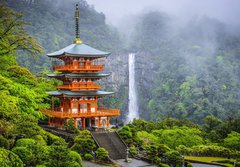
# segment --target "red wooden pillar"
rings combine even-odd
[[[84,130],[86,126],[85,123],[85,118],[82,118],[82,126]]]
[[[107,117],[107,127],[110,128],[110,117]]]
[[[98,117],[98,128],[102,127],[101,126],[101,117]]]

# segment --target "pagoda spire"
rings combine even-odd
[[[79,29],[79,13],[78,4],[76,4],[75,19],[75,29],[76,33],[75,31],[76,35],[75,33],[76,37],[74,41],[75,44],[80,44],[83,42],[80,40]]]

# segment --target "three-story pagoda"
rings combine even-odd
[[[117,109],[106,109],[99,106],[98,101],[105,96],[113,94],[113,92],[100,91],[101,86],[95,82],[102,78],[109,76],[111,74],[99,73],[105,69],[104,63],[104,59],[111,53],[101,51],[93,48],[89,46],[82,43],[79,36],[79,14],[78,5],[76,5],[76,11],[75,15],[76,19],[76,38],[74,41],[74,43],[58,51],[46,55],[49,57],[57,59],[59,61],[64,62],[60,65],[53,66],[54,70],[60,72],[56,74],[48,74],[49,77],[56,78],[62,81],[63,85],[57,86],[58,90],[54,91],[48,92],[52,97],[52,106],[51,110],[46,110],[42,112],[49,116],[48,125],[62,128],[64,123],[68,121],[68,119],[74,119],[74,123],[75,127],[80,128],[93,127],[97,128],[106,127],[110,127],[110,116],[119,116],[121,112]],[[54,98],[58,98],[60,104],[56,107],[54,104]]]

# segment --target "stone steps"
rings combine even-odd
[[[99,145],[101,147],[105,148],[109,153],[110,158],[115,159],[113,160],[121,159],[125,159],[126,157],[126,150],[127,148],[120,138],[116,132],[92,132],[92,134],[96,141]]]

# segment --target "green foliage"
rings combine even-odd
[[[228,149],[229,148],[233,150],[237,150],[240,151],[240,144],[239,146],[240,140],[240,133],[239,133],[232,131],[229,135],[228,133],[228,137],[224,139],[224,147],[225,145]]]
[[[45,70],[50,70],[51,64],[50,60],[46,58],[46,52],[51,52],[57,50],[66,46],[72,43],[74,39],[75,26],[74,13],[74,8],[76,3],[80,4],[79,5],[79,10],[81,11],[80,28],[80,34],[81,40],[85,43],[90,45],[98,49],[114,52],[118,51],[121,47],[121,43],[119,35],[116,29],[110,26],[105,23],[105,16],[101,13],[99,13],[93,8],[84,1],[73,1],[66,3],[65,1],[61,1],[57,6],[53,5],[49,5],[48,0],[43,0],[39,2],[28,3],[27,1],[23,0],[18,1],[14,0],[11,0],[4,2],[9,6],[15,10],[20,11],[24,14],[24,20],[25,20],[33,25],[27,27],[28,32],[36,37],[46,50],[44,54],[38,56],[38,62],[36,59],[27,57],[24,53],[21,52],[18,57],[20,64],[30,69],[34,73],[40,73]],[[15,5],[17,1],[19,3]]]
[[[0,166],[3,167],[22,167],[24,166],[23,163],[19,157],[14,153],[8,150],[1,148],[0,149]]]
[[[37,43],[36,39],[28,34],[25,28],[26,23],[23,19],[23,15],[21,13],[17,13],[12,10],[9,8],[1,4],[0,7],[0,51],[0,56],[2,55],[6,55],[12,53],[13,53],[17,50],[21,50],[26,51],[32,55],[36,55],[42,51],[42,47]]]
[[[190,155],[207,156],[224,157],[231,157],[231,154],[234,153],[230,151],[230,149],[220,146],[208,145],[197,145],[199,146],[194,146],[191,148]]]
[[[67,162],[68,160],[67,166],[72,166],[70,167],[76,166],[81,167],[82,162],[82,158],[81,157],[78,153],[74,151],[70,151],[67,155]]]
[[[52,167],[58,166],[60,167],[64,167],[66,162],[67,162],[67,156],[65,155],[68,155],[68,151],[66,146],[57,146],[53,145],[55,146],[51,146],[51,148],[49,152],[49,161],[47,162],[47,166]]]
[[[233,32],[228,30],[228,26],[217,20],[206,17],[201,17],[197,19],[193,19],[186,24],[184,24],[182,29],[178,29],[179,20],[168,15],[157,11],[150,11],[139,16],[133,32],[134,37],[131,41],[130,48],[134,50],[138,53],[136,67],[136,78],[139,82],[138,87],[140,115],[146,120],[152,120],[157,121],[165,117],[186,118],[199,124],[204,124],[203,119],[208,115],[212,115],[224,121],[230,117],[240,117],[240,112],[239,107],[240,101],[238,91],[240,84],[239,76],[236,71],[240,70],[239,65],[240,61],[239,56],[239,46],[240,36],[238,31]],[[145,63],[151,61],[150,65]]]
[[[161,163],[157,164],[161,167],[171,167],[169,165]]]
[[[9,149],[10,144],[8,140],[1,135],[0,136],[0,147],[7,149]]]
[[[85,130],[81,131],[80,130],[80,134],[74,138],[74,143],[72,147],[70,148],[73,150],[81,154],[82,155],[86,154],[87,153],[91,153],[96,146],[94,141],[91,136],[89,131]]]
[[[24,138],[22,139],[17,140],[16,145],[13,149],[14,151],[15,149],[16,153],[20,153],[17,155],[21,154],[20,158],[22,159],[25,164],[31,164],[35,165],[44,163],[48,158],[50,149],[47,145],[46,147],[46,143],[38,139],[36,140],[28,138]],[[25,154],[27,154],[26,151],[28,151],[33,155],[31,156],[27,156],[26,158]]]
[[[128,144],[132,143],[132,133],[129,126],[125,126],[121,129],[120,129],[118,133],[123,140]]]
[[[67,132],[74,133],[79,133],[79,130],[75,127],[74,123],[74,119],[69,119],[68,121],[64,123],[64,128],[65,128]]]
[[[154,130],[153,133],[153,134],[159,138],[161,144],[162,143],[167,145],[171,148],[175,148],[180,145],[184,145],[188,147],[194,146],[195,145],[199,145],[203,143],[203,140],[201,136],[201,131],[198,129],[194,128],[180,127],[182,128],[175,127],[172,129],[171,129]]]
[[[102,161],[106,160],[106,159],[108,156],[108,151],[101,147],[99,147],[95,152],[98,160]]]
[[[138,155],[138,153],[137,149],[134,145],[130,147],[130,152],[134,155]]]
[[[188,162],[187,163],[187,167],[193,167],[192,163]]]
[[[36,143],[34,139],[25,138],[17,140],[16,145],[16,147],[25,147],[30,149],[34,148],[34,147]]]
[[[91,154],[87,153],[84,155],[84,159],[88,161],[89,161],[93,160],[93,156]]]
[[[183,160],[183,159],[179,152],[175,151],[170,151],[168,152],[164,155],[168,158],[167,159],[168,164],[172,164],[176,166],[179,165],[181,165]]]
[[[32,153],[29,148],[20,146],[19,147],[15,147],[12,149],[12,153],[13,151],[17,156],[18,154],[18,156],[26,166],[29,166],[31,163],[33,157]]]
[[[137,135],[141,142],[142,142],[142,146],[144,147],[150,145],[154,145],[158,143],[159,141],[159,140],[155,135],[148,133],[144,131],[140,131],[136,133],[138,134]]]

